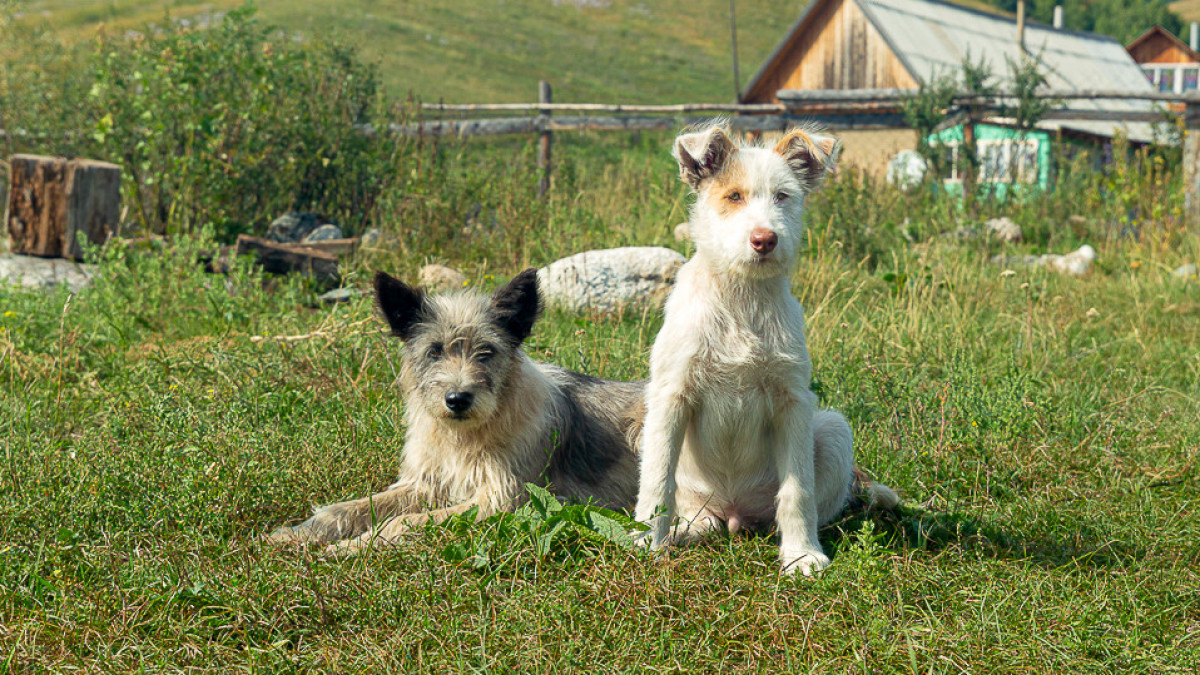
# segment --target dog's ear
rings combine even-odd
[[[695,190],[699,189],[700,184],[706,179],[718,173],[737,149],[735,145],[722,127],[715,126],[702,131],[679,135],[675,140],[673,153],[678,163],[681,179]]]
[[[374,284],[377,306],[392,330],[392,334],[406,341],[412,337],[414,328],[422,319],[426,308],[425,295],[420,289],[414,288],[383,272],[377,272],[374,278]]]
[[[821,135],[802,129],[794,129],[786,134],[773,149],[785,159],[806,190],[814,189],[819,186],[827,175],[835,170],[837,160],[841,150],[841,144],[835,137]]]
[[[512,337],[515,344],[520,344],[529,336],[540,312],[540,300],[537,284],[537,269],[529,268],[516,275],[510,282],[496,291],[492,299],[492,303],[497,323],[506,333]]]

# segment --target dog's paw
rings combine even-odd
[[[309,544],[314,543],[316,540],[304,530],[289,526],[283,526],[267,534],[261,536],[260,540],[264,543],[269,545],[285,547],[300,547]]]
[[[806,577],[810,577],[827,567],[832,561],[820,550],[803,552],[797,555],[789,556],[781,556],[781,562],[782,572],[786,575],[792,576],[798,573]]]

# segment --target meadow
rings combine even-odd
[[[368,299],[321,307],[316,288],[297,278],[266,277],[243,261],[228,275],[205,274],[197,258],[239,231],[260,231],[271,208],[319,206],[395,236],[386,247],[361,250],[345,263],[345,285],[362,286],[380,268],[413,281],[421,264],[438,261],[466,272],[471,288],[487,292],[517,272],[589,248],[662,244],[689,253],[671,234],[689,206],[662,134],[557,135],[555,182],[546,201],[538,200],[534,139],[380,141],[362,147],[335,135],[342,118],[316,110],[292,136],[292,116],[255,117],[275,153],[222,134],[223,122],[177,105],[172,123],[123,131],[102,115],[155,117],[179,99],[126,103],[103,92],[122,83],[101,79],[86,108],[43,117],[64,125],[85,114],[98,133],[68,140],[89,157],[135,157],[143,183],[127,177],[124,194],[164,200],[138,224],[167,232],[170,246],[115,242],[93,254],[101,270],[93,286],[77,294],[0,286],[0,669],[7,671],[374,671],[1194,672],[1200,664],[1200,280],[1171,273],[1200,259],[1196,226],[1181,219],[1181,179],[1171,151],[1113,151],[1114,162],[1098,170],[1086,156],[1060,160],[1054,191],[1007,202],[957,201],[927,189],[904,193],[847,170],[815,197],[808,217],[808,249],[792,281],[806,310],[817,394],[851,420],[859,464],[900,493],[905,504],[897,514],[851,513],[821,533],[834,565],[813,580],[780,577],[773,537],[717,538],[658,559],[581,536],[538,545],[536,522],[525,533],[502,522],[461,523],[417,532],[395,548],[340,562],[260,544],[263,532],[306,516],[313,505],[364,495],[389,484],[396,470],[404,403],[394,383],[402,346],[387,336]],[[610,379],[642,379],[660,316],[648,309],[611,317],[548,312],[526,346],[532,357]],[[1083,277],[989,262],[994,254],[1065,252],[1087,242],[1099,258]],[[1019,245],[944,235],[1002,213],[1022,224],[1027,240]],[[279,76],[301,89],[309,72],[339,77],[367,72],[319,57]],[[62,148],[62,133],[8,138],[6,152]],[[185,41],[131,48],[198,59],[222,58]],[[191,71],[171,66],[144,90],[174,92]],[[246,79],[237,94],[268,111],[296,101],[259,99],[258,80]],[[28,73],[10,65],[0,93],[16,101]],[[167,63],[114,47],[100,63]],[[337,149],[309,166],[301,149],[332,138]],[[229,199],[261,180],[273,203]],[[328,178],[323,158],[362,170]],[[239,59],[265,53],[251,34]],[[372,110],[393,110],[356,88]]]

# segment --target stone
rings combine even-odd
[[[72,292],[78,292],[89,286],[96,275],[97,266],[93,264],[83,264],[64,259],[54,259],[5,253],[0,255],[0,283],[4,283],[33,288],[50,288],[63,284]]]
[[[1198,270],[1197,265],[1189,263],[1179,267],[1172,272],[1172,275],[1178,278],[1188,279],[1197,278],[1199,270]]]
[[[628,307],[641,305],[660,306],[665,300],[674,282],[677,271],[685,261],[684,256],[671,249],[659,247],[627,247],[621,248],[589,251],[558,260],[538,271],[539,288],[547,305],[575,312],[614,313]]]
[[[1089,245],[1083,245],[1078,249],[1069,253],[1060,255],[1056,254],[1014,256],[996,255],[990,261],[1008,267],[1015,266],[1044,267],[1055,271],[1077,276],[1085,274],[1096,259],[1096,251]]]
[[[460,289],[466,286],[468,279],[463,273],[443,265],[431,264],[422,267],[419,273],[420,285],[428,290],[436,292]]]
[[[345,287],[329,291],[319,296],[318,300],[320,304],[334,304],[347,302],[372,293],[368,290],[349,287]]]
[[[991,236],[1002,241],[1009,243],[1019,242],[1023,240],[1023,233],[1022,228],[1013,221],[1006,217],[989,219],[984,224],[984,230]]]
[[[391,249],[399,247],[399,239],[396,235],[384,232],[378,228],[372,228],[365,231],[360,238],[360,244],[362,248],[369,249]]]
[[[344,238],[341,228],[334,224],[328,223],[319,226],[315,229],[303,237],[300,241],[302,243],[336,240]]]
[[[270,241],[281,243],[297,243],[310,233],[318,228],[322,224],[319,218],[315,213],[289,212],[277,218],[268,228],[265,238]]]

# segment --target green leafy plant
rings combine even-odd
[[[612,544],[629,550],[635,542],[631,531],[645,530],[646,526],[624,514],[588,504],[564,504],[544,488],[526,483],[528,501],[514,512],[504,512],[479,520],[477,508],[447,521],[445,527],[465,540],[448,545],[443,551],[443,558],[449,562],[464,563],[474,568],[493,570],[508,566],[532,552],[537,560],[558,559],[593,555],[596,548]]]

